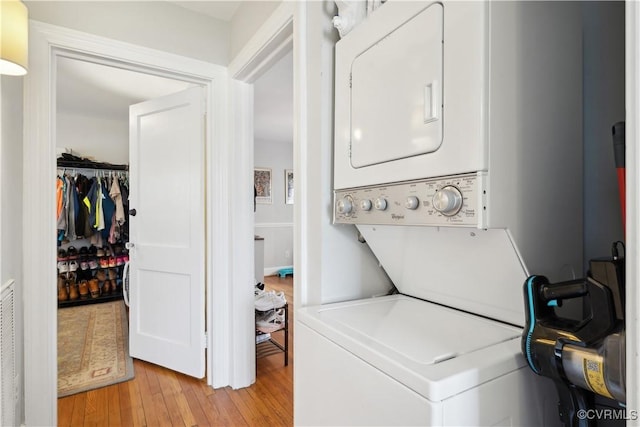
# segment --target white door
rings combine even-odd
[[[178,93],[130,106],[130,264],[130,352],[132,357],[148,361],[201,379],[205,373],[205,233],[204,104],[203,91],[199,86]]]

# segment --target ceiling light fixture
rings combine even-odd
[[[19,76],[26,74],[28,65],[28,11],[25,5],[19,0],[0,0],[0,74]]]

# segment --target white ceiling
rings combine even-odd
[[[59,58],[57,72],[57,107],[59,112],[77,115],[96,116],[108,119],[128,122],[129,105],[180,91],[194,85],[189,83],[103,65],[67,58]],[[264,141],[291,143],[293,139],[293,76],[292,53],[289,53],[262,75],[254,84],[254,137],[257,142]]]
[[[227,1],[216,0],[212,1],[200,1],[170,1],[170,2],[190,10],[200,13],[225,21],[230,21],[243,0]]]
[[[181,91],[194,85],[189,83],[103,65],[67,58],[58,58],[56,96],[58,110],[64,113],[89,116],[97,116],[107,119],[128,121],[129,106],[150,99]]]

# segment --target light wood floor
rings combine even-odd
[[[289,325],[289,364],[285,368],[282,353],[258,359],[257,364],[257,381],[249,388],[234,390],[228,387],[215,390],[207,386],[205,382],[138,360],[134,360],[135,378],[130,381],[58,399],[58,426],[258,426],[293,426],[293,320],[293,280],[291,276],[285,278],[265,277],[266,289],[283,290],[289,303],[290,320]]]

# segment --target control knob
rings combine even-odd
[[[353,209],[353,206],[352,201],[350,197],[345,197],[336,202],[336,210],[338,214],[340,214],[347,215],[351,213]]]
[[[419,199],[415,196],[408,196],[405,202],[405,205],[406,209],[413,210],[417,209],[419,205]]]
[[[371,200],[367,199],[364,199],[360,201],[360,209],[364,211],[368,211],[371,209],[372,205],[372,204]]]
[[[379,198],[377,198],[374,203],[374,206],[376,210],[384,211],[387,207],[387,200],[381,197]]]
[[[439,212],[447,216],[453,216],[461,209],[463,201],[462,195],[459,189],[454,186],[448,185],[440,189],[433,197],[432,203],[434,208]]]

